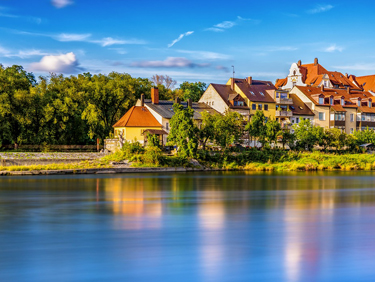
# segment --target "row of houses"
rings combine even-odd
[[[143,143],[147,132],[159,135],[163,143],[167,143],[167,138],[170,128],[169,124],[173,114],[173,103],[180,103],[185,107],[191,107],[194,111],[194,118],[199,125],[202,111],[223,114],[227,111],[235,111],[241,114],[246,122],[250,120],[257,110],[262,110],[267,118],[278,120],[284,129],[291,129],[293,124],[297,124],[304,119],[310,120],[313,124],[326,128],[338,128],[347,133],[352,133],[356,130],[361,130],[367,127],[375,130],[375,108],[372,103],[375,98],[375,75],[358,77],[334,71],[329,71],[319,64],[317,57],[312,64],[304,64],[300,61],[292,64],[287,77],[283,79],[278,79],[274,85],[271,81],[255,80],[251,77],[243,78],[231,78],[224,84],[210,84],[198,102],[187,102],[159,100],[158,88],[151,88],[151,100],[145,100],[144,96],[114,125],[116,138],[120,137],[130,141],[135,139]]]

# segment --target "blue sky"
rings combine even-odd
[[[202,81],[208,83],[225,83],[232,74],[232,64],[235,68],[236,77],[252,76],[256,79],[272,80],[286,77],[291,64],[301,59],[303,63],[312,63],[315,57],[319,57],[319,62],[328,69],[358,75],[375,74],[375,23],[374,18],[375,4],[371,1],[298,1],[203,1],[178,1],[66,0],[16,0],[0,0],[0,63],[7,66],[18,64],[37,75],[47,75],[51,72],[67,75],[88,72],[94,73],[125,72],[137,77],[150,77],[155,74],[166,74],[179,81]]]

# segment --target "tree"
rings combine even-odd
[[[193,121],[194,110],[189,107],[185,108],[180,104],[174,104],[173,107],[174,114],[171,119],[170,122],[171,129],[168,138],[168,143],[178,146],[178,155],[185,157],[195,157],[196,155],[198,144],[197,132],[198,130],[196,126]]]
[[[317,138],[315,134],[315,130],[314,127],[308,119],[304,119],[306,120],[303,120],[298,124],[293,125],[294,133],[296,137],[299,146],[300,146],[305,149],[310,150],[311,150],[313,146],[317,143]]]
[[[266,133],[266,128],[265,124],[266,122],[266,118],[263,112],[264,111],[257,110],[249,123],[245,126],[245,130],[249,133],[249,139],[253,137],[257,139],[262,145],[265,143]]]
[[[287,143],[290,149],[294,149],[295,145],[295,135],[288,130],[282,130],[279,133],[280,138],[281,136],[281,142],[283,146],[283,149],[285,149],[285,146]]]
[[[271,119],[267,121],[266,126],[266,137],[268,142],[270,143],[274,143],[275,148],[276,146],[277,138],[279,135],[281,130],[281,126],[279,122],[275,120],[271,120]]]
[[[163,85],[166,89],[171,90],[174,88],[177,83],[178,82],[167,75],[162,75],[154,74],[156,75],[152,76],[151,81],[155,84],[153,85],[160,87],[158,86]]]
[[[218,117],[208,112],[203,112],[201,113],[202,117],[202,122],[199,129],[198,134],[199,143],[201,143],[204,151],[207,141],[209,140],[213,141],[215,137],[215,123]]]
[[[231,144],[235,142],[239,142],[239,141],[243,135],[243,117],[239,113],[235,112],[230,112],[228,111],[223,115],[218,114],[214,115],[215,122],[214,123],[214,140],[217,146],[218,144],[222,149],[226,150]]]
[[[186,81],[181,84],[179,89],[183,91],[183,100],[187,101],[187,99],[191,98],[193,102],[198,102],[201,97],[205,91],[207,87],[205,83],[201,82],[198,82],[190,83]]]

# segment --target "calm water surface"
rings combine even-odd
[[[95,176],[13,177],[0,179],[0,281],[216,281],[375,281],[375,173],[257,174],[250,173],[164,174],[146,174]]]

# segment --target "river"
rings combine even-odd
[[[174,281],[178,282],[191,281],[291,281],[375,281],[375,174],[371,172],[290,173],[280,174],[271,173],[215,172],[209,173],[144,174],[17,177],[0,177],[0,281],[55,281]]]

